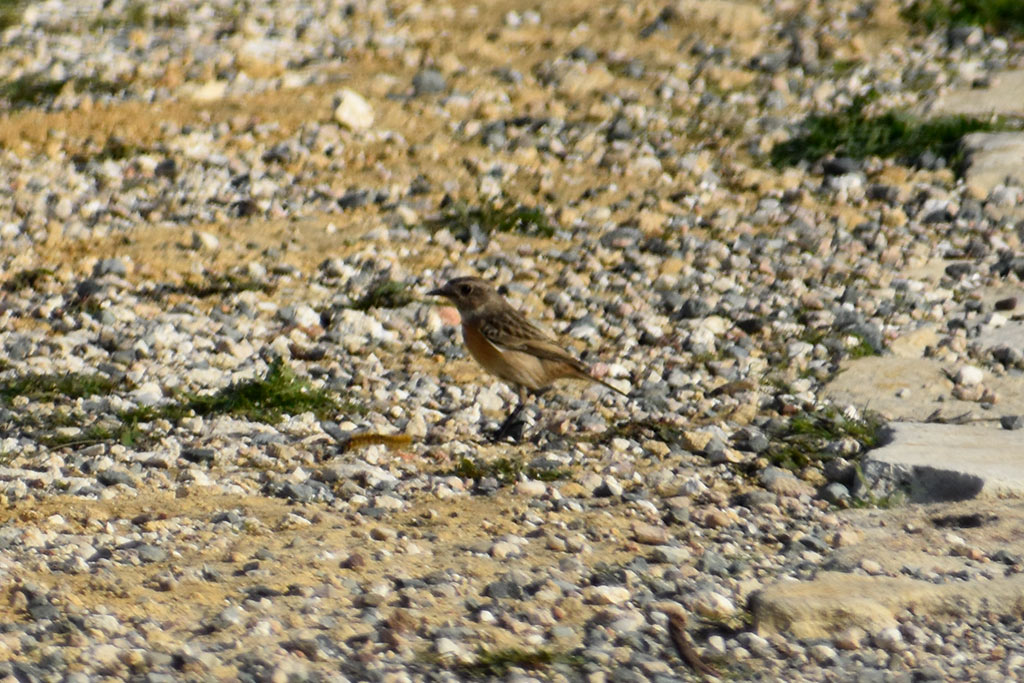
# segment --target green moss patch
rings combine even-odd
[[[515,233],[529,236],[552,237],[556,231],[556,226],[549,220],[545,211],[539,207],[531,207],[516,203],[508,198],[482,200],[479,204],[470,204],[461,200],[447,200],[443,203],[440,217],[430,222],[430,227],[436,230],[447,228],[459,241],[469,242],[477,231],[483,234],[500,233]]]
[[[861,452],[874,447],[878,444],[884,421],[878,416],[870,412],[861,418],[851,419],[836,407],[828,407],[812,412],[806,412],[795,415],[783,427],[772,434],[767,456],[777,466],[795,470],[803,468],[812,462],[828,460],[834,456],[823,451],[830,442],[846,437],[851,437],[859,443]]]
[[[799,135],[774,147],[770,154],[771,163],[776,167],[790,166],[803,162],[814,162],[830,156],[840,156],[861,159],[873,156],[903,159],[915,159],[927,152],[946,159],[948,165],[958,169],[964,160],[959,141],[971,132],[1016,129],[1019,125],[1004,121],[978,119],[960,115],[923,119],[902,111],[888,111],[878,115],[868,115],[865,111],[869,98],[858,98],[852,105],[838,112],[830,114],[814,114],[807,118]]]
[[[923,26],[930,30],[951,25],[971,25],[983,27],[997,33],[1024,34],[1024,4],[1019,0],[916,0],[903,11],[903,17],[912,23]]]

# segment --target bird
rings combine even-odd
[[[539,394],[559,379],[577,379],[597,383],[627,397],[626,392],[592,375],[587,365],[566,351],[556,338],[528,320],[524,315],[510,304],[486,281],[478,277],[456,277],[439,288],[429,291],[427,295],[444,297],[452,302],[460,313],[464,343],[471,356],[489,373],[509,384],[518,394],[518,404],[494,435],[494,441],[501,441],[512,435],[530,394]]]

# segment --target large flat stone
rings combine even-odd
[[[861,464],[869,490],[884,492],[893,488],[905,489],[912,501],[922,502],[963,500],[976,497],[1024,496],[1024,439],[1019,431],[1007,431],[991,425],[961,425],[897,422],[890,425],[889,444],[868,453]]]
[[[901,577],[875,577],[822,571],[814,580],[805,582],[785,581],[774,584],[754,593],[750,602],[756,630],[761,634],[779,633],[802,639],[829,638],[852,626],[857,626],[871,633],[897,625],[896,614],[903,610],[911,610],[919,617],[926,615],[955,617],[978,612],[982,609],[1001,615],[1020,616],[1024,609],[1024,575],[1020,574],[984,582],[952,582],[941,584]]]

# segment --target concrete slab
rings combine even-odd
[[[899,624],[898,612],[911,609],[915,614],[962,619],[967,616],[995,613],[1019,618],[1024,611],[1024,574],[1011,572],[1024,553],[1024,498],[911,505],[894,508],[849,509],[838,513],[852,545],[843,544],[822,564],[825,569],[810,581],[783,580],[752,593],[750,605],[759,634],[781,634],[805,638],[831,638],[854,626],[871,633]]]
[[[992,77],[990,86],[986,88],[964,88],[951,90],[943,94],[936,100],[929,113],[934,115],[951,114],[960,114],[972,116],[983,116],[992,114],[1010,116],[1024,116],[1024,70],[1010,70],[997,73]]]
[[[937,584],[908,578],[863,576],[822,571],[812,582],[783,581],[755,592],[751,597],[750,604],[757,632],[761,634],[786,634],[803,639],[829,638],[852,626],[859,627],[870,633],[898,625],[895,614],[908,609],[919,615],[958,617],[984,610],[1017,617],[1024,606],[1024,575],[1019,574],[986,582]]]
[[[979,497],[1024,496],[1024,436],[1018,431],[1007,431],[991,425],[956,425],[904,422],[890,424],[888,444],[865,454],[862,467],[866,484],[877,496],[898,488],[907,492],[912,502],[954,501]]]
[[[890,356],[875,356],[844,362],[838,374],[825,388],[824,397],[840,405],[851,405],[876,412],[889,420],[922,422],[928,419],[951,420],[965,417],[969,420],[997,421],[1004,415],[1024,414],[1024,375],[1006,375],[994,376],[986,371],[983,382],[985,387],[994,391],[999,401],[987,410],[980,403],[956,399],[952,394],[954,385],[946,373],[956,372],[957,368],[933,359],[913,358]]]
[[[989,349],[1004,346],[1019,349],[1024,349],[1024,321],[1018,321],[1014,320],[995,328],[985,330],[977,337],[976,341],[982,348]]]
[[[998,132],[996,133],[973,133],[964,137],[962,142],[968,164],[965,175],[967,182],[989,192],[998,185],[1024,185],[1024,132]]]

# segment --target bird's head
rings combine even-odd
[[[451,301],[462,315],[471,312],[476,311],[497,299],[500,301],[500,295],[485,281],[476,277],[459,277],[449,281],[442,287],[429,291],[428,295],[445,297]]]

